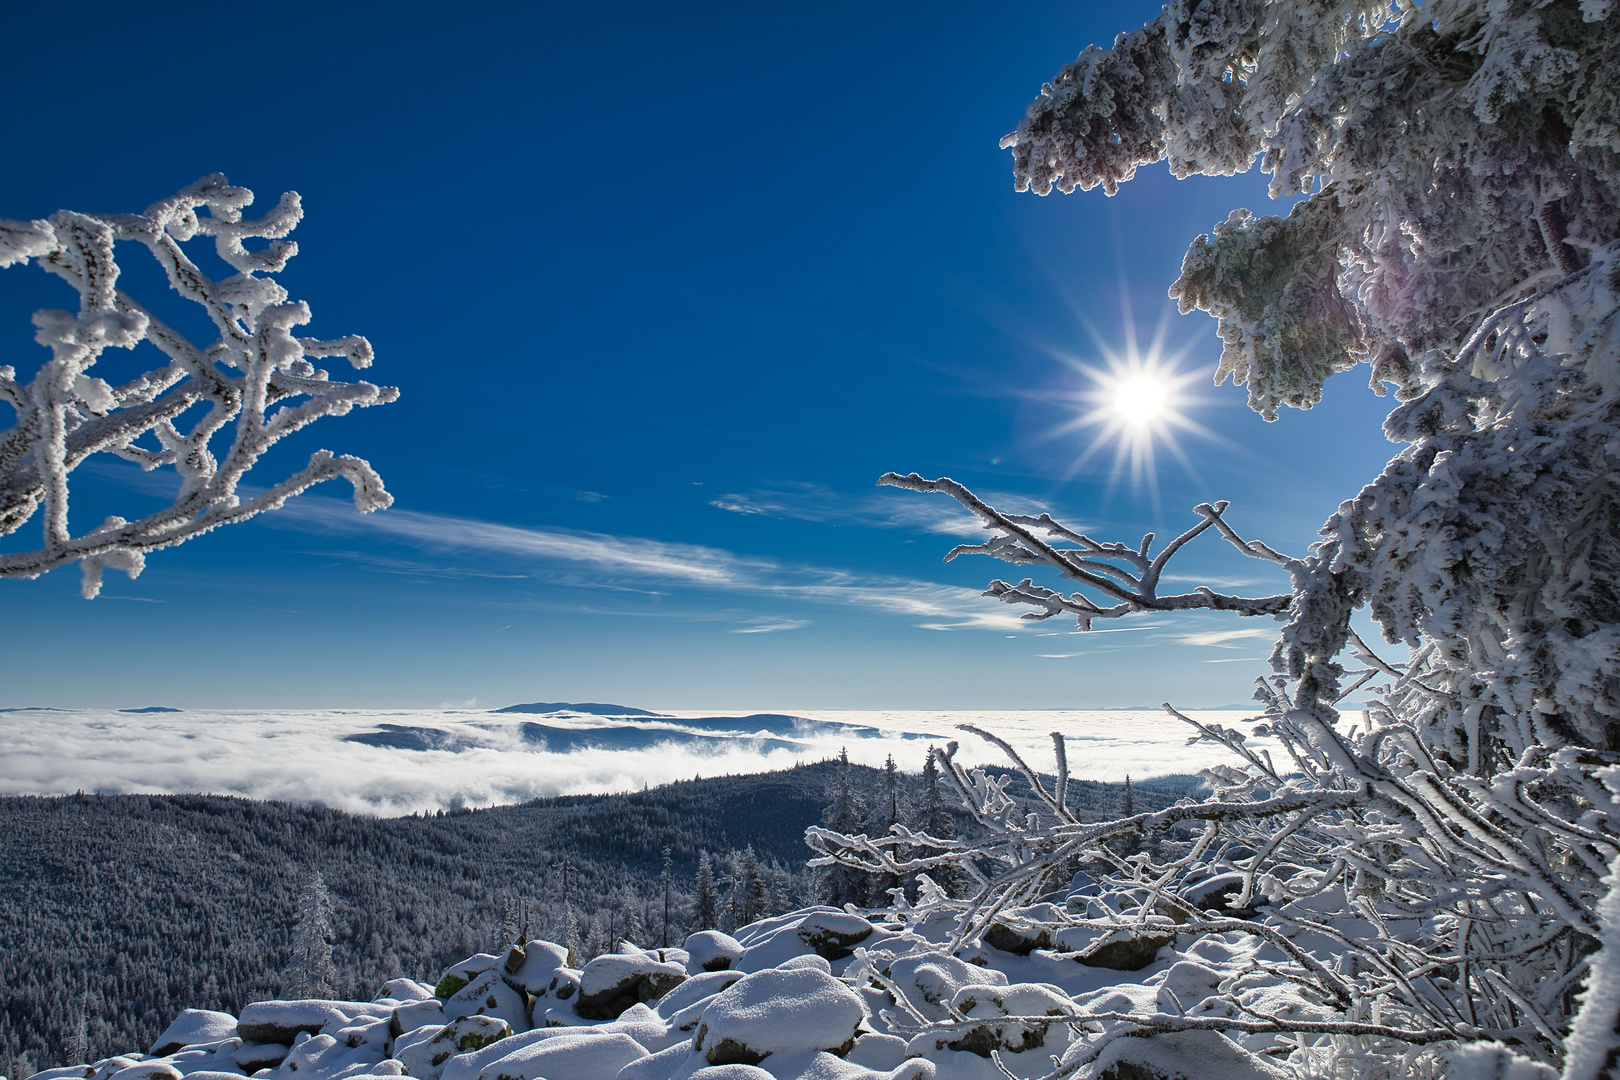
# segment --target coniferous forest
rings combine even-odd
[[[648,946],[679,942],[694,928],[700,861],[708,861],[714,922],[725,929],[825,898],[825,883],[805,870],[804,829],[838,812],[879,821],[897,811],[907,823],[955,802],[928,800],[921,778],[833,760],[772,773],[694,779],[639,792],[544,799],[521,805],[386,820],[312,806],[214,796],[79,795],[0,798],[0,890],[30,902],[0,905],[0,1076],[22,1076],[56,1064],[83,1024],[89,1057],[143,1048],[185,1007],[229,1010],[282,993],[300,894],[313,873],[321,873],[331,897],[333,997],[368,999],[386,979],[405,974],[434,983],[444,967],[518,932],[574,944],[584,957],[608,951],[624,937]],[[1120,785],[1075,783],[1072,802],[1102,816],[1120,809]],[[1132,796],[1143,810],[1167,805],[1184,792],[1135,785]]]

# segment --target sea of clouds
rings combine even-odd
[[[134,793],[211,793],[293,801],[381,815],[516,803],[541,796],[635,790],[695,776],[753,773],[834,757],[845,748],[853,761],[880,766],[890,754],[907,773],[921,770],[929,743],[961,742],[961,761],[1000,763],[1001,752],[956,726],[971,723],[1005,738],[1043,772],[1054,766],[1050,731],[1063,732],[1072,773],[1076,778],[1113,781],[1192,773],[1232,756],[1208,741],[1188,746],[1189,725],[1161,713],[1131,711],[809,712],[751,720],[747,713],[684,711],[618,718],[559,712],[545,715],[456,710],[197,710],[154,712],[71,710],[0,710],[0,794]],[[401,731],[417,741],[427,732],[441,749],[418,749],[353,741],[357,738],[387,741]],[[1201,720],[1245,727],[1240,711],[1190,713]],[[566,730],[573,745],[560,752],[534,732]],[[613,745],[613,738],[627,735],[643,745]],[[589,745],[601,732],[604,745]]]

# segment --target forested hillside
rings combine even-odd
[[[279,993],[298,894],[313,871],[321,872],[332,897],[336,997],[369,998],[383,980],[403,974],[435,981],[443,966],[497,943],[525,905],[531,936],[567,938],[564,881],[581,951],[588,957],[609,949],[619,935],[656,945],[664,938],[663,848],[671,849],[671,941],[688,933],[699,854],[712,856],[721,926],[732,918],[731,893],[752,848],[773,909],[787,910],[815,899],[803,830],[823,818],[840,764],[823,762],[774,773],[696,779],[632,794],[560,797],[519,806],[390,819],[363,817],[323,808],[210,796],[77,796],[0,798],[0,1026],[0,1075],[20,1076],[57,1063],[84,1016],[90,1055],[144,1047],[182,1008],[231,1010]],[[1115,785],[1075,784],[1071,800],[1100,814],[1119,808]],[[883,771],[852,765],[852,776],[868,807],[879,805]],[[1139,809],[1165,805],[1179,793],[1137,787]],[[913,802],[919,780],[901,774],[903,801]]]

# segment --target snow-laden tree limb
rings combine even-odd
[[[1193,511],[1203,520],[1173,539],[1156,555],[1150,554],[1155,534],[1146,534],[1136,548],[1117,542],[1100,542],[1055,522],[1048,513],[1035,516],[1000,513],[951,478],[925,479],[918,474],[887,473],[878,484],[921,492],[939,492],[954,498],[998,535],[983,543],[958,545],[944,556],[947,562],[962,554],[985,554],[1016,565],[1037,565],[1056,570],[1100,595],[1100,602],[1079,591],[1067,596],[1026,579],[1015,586],[1000,580],[992,581],[985,594],[1006,603],[1037,608],[1021,617],[1036,621],[1062,614],[1074,614],[1081,629],[1089,629],[1092,620],[1117,618],[1140,612],[1203,609],[1233,611],[1243,615],[1280,614],[1288,608],[1291,593],[1260,597],[1240,597],[1201,587],[1189,593],[1160,595],[1158,587],[1166,565],[1185,545],[1212,527],[1242,553],[1293,570],[1301,565],[1257,541],[1244,541],[1223,518],[1228,503],[1201,504]]]
[[[303,469],[249,496],[238,491],[243,478],[273,443],[322,417],[397,399],[397,389],[333,380],[310,360],[336,356],[361,369],[372,364],[372,346],[358,335],[323,341],[293,334],[311,315],[271,278],[298,250],[287,237],[303,215],[298,196],[289,192],[261,219],[242,218],[254,196],[216,173],[135,215],[61,213],[30,222],[0,220],[0,267],[31,261],[66,281],[80,296],[78,313],[44,310],[35,314],[36,340],[52,352],[30,381],[20,381],[13,366],[0,366],[0,397],[16,411],[16,423],[0,434],[0,535],[12,534],[40,512],[43,536],[38,549],[0,555],[0,577],[30,578],[71,562],[81,563],[84,596],[96,596],[106,566],[138,575],[146,554],[277,507],[318,482],[339,477],[349,480],[360,512],[386,508],[392,500],[371,465],[356,457],[317,450]],[[133,521],[116,516],[77,534],[69,526],[69,476],[97,452],[114,454],[150,470],[171,465],[179,479],[171,505]],[[160,263],[173,290],[204,308],[219,337],[197,346],[119,288],[115,244],[138,242]],[[148,341],[168,358],[168,364],[116,387],[88,373],[107,347],[132,349]],[[213,238],[216,254],[235,274],[215,281],[193,262],[181,244],[199,237]],[[243,241],[270,241],[252,250]]]

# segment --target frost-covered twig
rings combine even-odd
[[[880,485],[947,494],[976,515],[986,528],[999,534],[981,544],[960,544],[945,555],[946,562],[962,554],[986,554],[1016,565],[1044,565],[1102,595],[1101,603],[1078,591],[1067,596],[1026,579],[1016,586],[996,579],[984,595],[1038,609],[1024,614],[1023,619],[1040,620],[1065,613],[1074,615],[1083,630],[1095,619],[1113,619],[1140,612],[1205,609],[1231,611],[1244,615],[1278,614],[1288,609],[1290,594],[1245,598],[1201,587],[1189,593],[1160,595],[1158,589],[1165,567],[1182,547],[1212,526],[1245,555],[1293,568],[1295,563],[1260,542],[1243,540],[1222,518],[1228,503],[1202,504],[1194,509],[1203,520],[1171,541],[1156,556],[1149,555],[1155,534],[1147,534],[1136,549],[1117,542],[1100,542],[1057,523],[1047,513],[1037,516],[1004,514],[991,507],[954,480],[888,473],[879,479]],[[1038,534],[1072,546],[1061,547]]]
[[[43,508],[41,547],[0,556],[0,577],[30,578],[74,561],[82,564],[84,596],[96,596],[106,566],[139,574],[146,554],[277,507],[320,481],[341,477],[350,481],[361,513],[386,507],[393,502],[375,471],[361,458],[318,450],[303,469],[248,497],[238,491],[243,479],[270,445],[322,417],[396,400],[397,389],[334,380],[310,360],[338,356],[359,369],[372,364],[372,347],[358,335],[328,340],[295,336],[293,329],[309,321],[310,310],[267,275],[281,271],[298,246],[285,238],[303,216],[299,197],[288,192],[263,219],[242,218],[254,195],[216,173],[135,215],[58,213],[43,221],[0,221],[0,267],[30,261],[66,280],[80,295],[78,313],[44,310],[35,314],[36,340],[53,354],[26,383],[11,366],[0,367],[0,397],[16,410],[17,422],[0,435],[0,536],[14,532]],[[74,533],[68,523],[70,474],[97,452],[114,454],[150,470],[172,465],[179,487],[171,505],[133,521],[111,516],[98,527]],[[203,307],[219,337],[198,346],[119,289],[115,244],[141,243],[162,266],[174,291]],[[147,341],[168,357],[168,365],[116,386],[88,373],[108,347],[132,348]],[[190,258],[181,244],[198,237],[212,238],[216,254],[235,273],[216,282]],[[243,245],[250,240],[270,241],[255,250]],[[220,455],[213,444],[221,436],[228,441]]]

